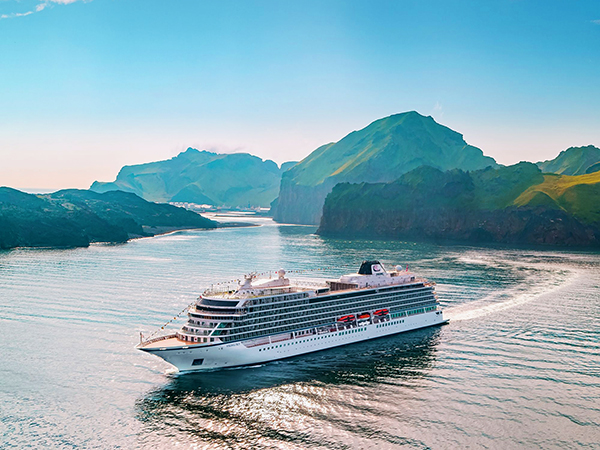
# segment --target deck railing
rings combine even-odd
[[[141,345],[145,345],[163,340],[165,340],[176,336],[175,332],[173,334],[158,336],[153,338],[147,339],[142,340]]]

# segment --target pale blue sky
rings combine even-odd
[[[465,139],[502,163],[551,158],[570,145],[600,144],[600,2],[595,0],[375,1],[292,1],[106,0],[78,1],[0,0],[0,185],[19,187],[87,187],[95,180],[112,180],[122,165],[168,158],[190,146],[228,151],[245,151],[280,162],[302,158],[321,144],[334,141],[382,116],[414,109],[464,134]]]

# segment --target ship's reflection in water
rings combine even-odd
[[[436,346],[443,328],[430,328],[356,344],[250,368],[175,375],[161,388],[153,391],[137,402],[137,417],[144,424],[139,437],[141,445],[158,445],[167,442],[221,448],[300,448],[308,447],[343,448],[363,448],[379,445],[423,445],[403,436],[394,417],[402,413],[401,401],[416,401],[418,391],[427,386],[426,380],[436,360]]]

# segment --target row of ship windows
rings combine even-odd
[[[434,307],[426,307],[392,314],[392,317],[408,316],[421,313],[432,311],[436,309],[435,305]],[[361,328],[337,332],[333,335],[310,338],[299,341],[300,342],[305,342],[332,336],[354,333],[367,330],[361,327]],[[181,338],[186,341],[199,342],[214,342],[215,338],[199,338],[182,335]],[[377,324],[376,328],[380,328],[390,326],[395,324],[404,323],[404,320],[394,320],[394,321]],[[250,333],[254,335],[261,333]],[[278,348],[276,346],[270,348]]]
[[[264,349],[259,349],[259,351],[263,351],[295,345],[306,342],[311,341],[319,340],[348,334],[361,332],[366,331],[366,328],[358,328],[356,329],[339,332],[329,335],[319,336],[311,338],[299,340],[300,341],[281,344],[268,347]]]
[[[375,327],[378,328],[382,328],[401,323],[404,323],[404,320],[397,320],[393,321],[387,322],[380,324],[379,324]]]
[[[265,307],[250,307],[247,314],[253,317],[264,317],[273,316],[275,312],[280,318],[286,315],[301,311],[306,311],[308,303],[305,301],[299,304],[296,301],[294,306],[286,306],[279,303],[272,303]],[[413,293],[405,293],[394,291],[382,294],[373,294],[366,296],[362,296],[356,299],[371,302],[378,300],[385,299],[413,298],[429,294],[431,293],[431,289],[427,288],[425,293],[423,286]],[[320,304],[313,304],[313,310],[335,311],[339,309],[340,303],[332,303],[332,301],[328,301]],[[244,317],[228,316],[219,317],[220,320],[239,321],[246,321]],[[194,314],[205,313],[210,314],[212,309],[203,307]],[[205,316],[197,315],[196,317],[200,319],[214,319],[214,316]],[[226,312],[221,310],[212,311],[216,313],[221,313]],[[236,310],[236,313],[244,314],[242,310]],[[342,300],[349,300],[347,298]],[[260,312],[254,312],[260,310]]]
[[[215,342],[215,338],[197,337],[188,336],[183,334],[178,333],[177,336],[178,339],[190,342],[200,342],[202,343]]]
[[[300,299],[306,299],[308,293],[302,293],[300,294],[285,295],[281,296],[261,298],[252,300],[247,303],[250,305],[267,305],[265,306],[254,306],[255,309],[269,308],[269,304],[276,304],[281,301],[290,301]]]
[[[390,298],[385,304],[373,301],[369,302],[364,302],[357,305],[347,305],[344,309],[336,308],[338,309],[330,308],[326,309],[319,314],[316,314],[312,311],[307,311],[299,317],[292,315],[273,316],[271,321],[248,319],[234,329],[237,332],[243,332],[250,328],[255,329],[263,329],[268,328],[276,324],[284,325],[293,323],[297,324],[299,319],[303,319],[304,322],[312,320],[331,318],[335,321],[335,316],[339,317],[346,314],[359,313],[363,310],[367,309],[390,308],[394,308],[413,303],[421,303],[424,301],[430,302],[435,300],[431,295],[427,295],[421,302],[413,300],[394,301]],[[286,321],[286,316],[289,317]],[[393,303],[389,303],[391,300]]]
[[[238,315],[242,314],[246,314],[247,311],[243,308],[215,308],[209,307],[202,305],[196,305],[195,309],[197,313],[216,314],[220,315],[225,314],[234,314]]]
[[[437,306],[428,306],[430,307],[425,307],[423,308],[406,311],[404,311],[396,313],[392,313],[391,316],[393,318],[407,316],[433,311],[437,309]]]
[[[246,339],[258,336],[264,336],[267,332],[270,334],[282,333],[291,330],[295,330],[302,326],[318,327],[327,325],[336,320],[328,316],[316,323],[314,320],[310,322],[285,324],[276,327],[266,328],[268,327],[253,328],[252,331],[243,333],[226,335],[227,338],[242,339]]]
[[[252,326],[252,332],[244,332],[240,334],[233,334],[221,337],[224,341],[239,340],[243,340],[266,335],[264,331],[268,329],[271,334],[280,333],[300,328],[304,324],[310,323],[310,327],[316,327],[328,325],[331,322],[336,320],[329,315],[323,315],[323,317],[319,317],[317,318],[328,319],[315,323],[315,317],[313,317],[311,321],[304,322],[292,321],[286,321],[286,324],[291,322],[291,325],[274,327],[269,328],[268,326]],[[231,331],[240,332],[239,328]],[[435,309],[436,307],[432,305],[431,309]],[[255,330],[262,330],[260,331],[253,331]]]
[[[376,293],[365,295],[354,295],[355,298],[349,297],[333,300],[328,300],[318,304],[312,304],[315,309],[330,307],[337,307],[341,304],[340,301],[346,302],[354,300],[364,300],[366,299],[371,300],[385,298],[393,298],[398,297],[409,298],[414,296],[423,295],[423,290],[425,289],[429,292],[431,292],[431,288],[419,287],[415,293],[407,293],[394,291],[376,294]],[[286,306],[279,303],[273,304],[274,308],[270,307],[270,309],[276,309],[280,314],[284,309],[287,310],[293,308],[291,311],[298,311],[306,308],[306,301],[302,304],[298,304]],[[251,307],[248,310],[249,314],[255,314],[261,315],[260,312],[256,313],[258,309]],[[268,310],[267,312],[262,314],[269,314]]]
[[[380,295],[374,296],[369,296],[369,298],[356,299],[361,301],[360,302],[352,303],[347,303],[343,305],[338,304],[322,306],[324,305],[314,305],[313,308],[307,310],[306,306],[292,309],[288,308],[283,308],[277,311],[277,318],[283,318],[298,311],[323,312],[339,312],[341,307],[351,308],[367,308],[370,306],[374,306],[384,300],[386,301],[403,300],[416,298],[433,295],[430,290],[425,292],[418,292],[411,294]],[[273,314],[263,313],[258,316],[273,316]],[[242,321],[248,323],[248,320],[253,320],[248,318]],[[249,313],[254,317],[255,317],[255,314]],[[284,309],[289,311],[283,312]]]
[[[229,321],[240,321],[244,319],[243,317],[235,316],[210,315],[202,315],[195,312],[191,312],[189,316],[195,318],[193,319],[208,321],[212,320]]]
[[[303,300],[302,304],[308,303],[308,294],[305,292],[302,293],[261,298],[245,302],[250,305],[250,310],[280,309],[282,302],[289,301],[297,304],[297,300]],[[230,309],[226,307],[233,309],[236,305],[231,301],[215,300],[208,298],[201,298],[196,307],[204,307],[210,309],[205,307],[212,306],[221,306],[225,309]],[[323,303],[330,303],[335,301],[352,299],[354,297],[365,297],[365,293],[352,293],[350,294],[332,296],[331,298],[322,300]],[[385,289],[383,295],[395,292],[427,288],[428,286],[421,285],[417,286],[398,286],[392,289]],[[236,310],[236,314],[243,311]],[[220,309],[214,312],[220,312]],[[369,294],[371,297],[373,294]]]
[[[261,315],[270,314],[274,310],[281,311],[281,304],[276,303],[272,303],[266,306],[254,307],[248,307],[248,311],[257,315]],[[300,307],[305,307],[308,305],[308,301],[304,301],[293,308],[297,309]]]
[[[207,322],[203,321],[195,320],[190,319],[188,322],[193,325],[204,326],[202,327],[212,328],[217,327],[215,326],[219,325],[219,322]]]
[[[409,285],[389,287],[380,287],[372,293],[376,293],[379,291],[385,294],[387,293],[418,289],[426,287],[421,283],[417,285]],[[350,299],[354,297],[361,297],[365,295],[364,293],[353,293],[336,295],[332,296],[328,299],[320,300],[324,302],[328,302],[338,300],[345,300]]]
[[[382,307],[387,307],[387,305],[381,305],[382,300],[388,302],[402,300],[398,305],[411,303],[411,299],[426,297],[432,297],[431,292],[422,292],[409,295],[378,296],[374,298],[366,299],[361,302],[354,304],[348,304],[343,306],[344,308],[367,309],[371,307],[375,309]],[[294,308],[291,312],[281,313],[281,312],[276,315],[270,314],[259,314],[259,316],[271,317],[279,321],[283,319],[298,317],[293,313],[303,312],[307,315],[317,313],[323,313],[327,312],[334,313],[345,314],[345,309],[341,309],[342,305],[335,306],[315,308],[307,310],[306,308]],[[252,313],[252,318],[249,317],[242,320],[243,324],[250,324],[266,322],[260,318],[253,318],[257,316]]]
[[[200,335],[208,335],[213,331],[211,330],[201,330],[193,328],[187,327],[189,326],[185,326],[181,328],[183,329],[182,330],[186,332],[195,334]]]

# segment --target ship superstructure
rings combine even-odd
[[[162,358],[182,371],[214,369],[256,364],[284,358],[424,327],[445,323],[434,288],[434,284],[398,266],[389,273],[379,261],[364,261],[357,273],[345,275],[336,280],[289,279],[284,270],[280,270],[275,278],[259,279],[254,275],[247,275],[238,285],[224,285],[207,289],[188,311],[188,321],[177,333],[141,342],[137,348]]]

